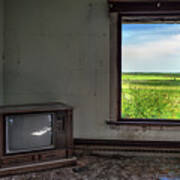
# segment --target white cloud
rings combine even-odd
[[[164,72],[180,72],[180,34],[176,34],[178,35],[165,36],[159,40],[150,40],[143,42],[135,44],[131,44],[123,45],[122,50],[122,57],[123,71],[142,71],[157,72],[155,71]]]

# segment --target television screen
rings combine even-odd
[[[53,140],[53,114],[51,113],[40,113],[38,114],[29,114],[13,115],[9,115],[5,117],[6,125],[6,153],[8,154],[12,153],[25,152],[35,150],[39,150],[52,148],[54,147]]]

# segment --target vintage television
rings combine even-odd
[[[75,160],[72,156],[73,145],[72,130],[72,107],[69,106],[62,103],[47,103],[45,104],[17,105],[15,106],[1,106],[0,109],[0,174],[4,175],[8,172],[2,171],[10,167],[14,167],[27,165],[32,164],[36,166],[36,167],[32,169],[43,169],[47,161],[50,167],[62,166],[64,162],[64,164],[74,164]],[[27,168],[25,170],[20,169],[21,172],[29,169]],[[54,160],[56,163],[56,165],[52,164]],[[41,168],[42,163],[43,161],[43,165]]]

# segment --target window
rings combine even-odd
[[[121,88],[121,118],[156,119],[180,119],[180,49],[180,24],[135,24],[123,24],[122,25],[122,71],[121,80],[122,78]]]
[[[180,124],[180,43],[180,10],[178,2],[149,2],[125,2],[118,0],[111,0],[110,4],[111,17],[112,18],[111,31],[111,58],[111,79],[114,83],[111,83],[111,106],[111,117],[116,116],[116,124],[154,124],[175,125]],[[116,110],[112,110],[115,106],[113,98],[117,98],[116,105]],[[116,84],[112,76],[116,78]],[[116,42],[116,46],[112,45]],[[117,88],[116,92],[113,88]]]

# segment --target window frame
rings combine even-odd
[[[138,0],[140,1],[134,0],[109,0],[110,24],[110,120],[107,121],[107,124],[124,125],[150,125],[180,126],[180,120],[162,119],[131,119],[121,118],[121,89],[122,83],[121,79],[122,73],[121,69],[122,57],[122,17],[125,16],[151,17],[164,18],[168,16],[171,20],[176,21],[177,19],[180,23],[180,1],[170,1],[166,0],[158,1]]]

